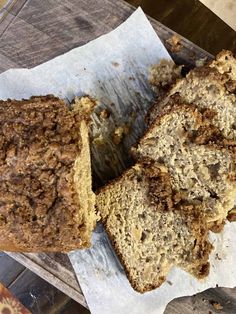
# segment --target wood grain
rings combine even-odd
[[[89,311],[73,300],[67,295],[63,293],[27,269],[21,264],[17,262],[5,253],[0,253],[0,282],[12,292],[32,313],[55,314],[65,314],[80,313],[82,314],[89,313]],[[49,268],[53,267],[48,255],[46,258]],[[68,258],[65,254],[64,265],[68,265]],[[64,272],[60,264],[57,270]],[[75,279],[74,285],[78,288],[77,282]],[[45,261],[45,256],[41,258]],[[66,268],[65,273],[69,272]],[[68,281],[72,279],[68,278]]]
[[[70,297],[60,291],[27,269],[25,269],[18,277],[16,281],[9,285],[8,289],[19,299],[21,303],[33,313],[54,314],[62,313],[61,312],[71,301]],[[73,302],[73,306],[76,310],[78,314],[83,310],[82,306],[75,302]]]
[[[223,49],[228,49],[234,51],[236,54],[236,32],[221,19],[217,16],[209,9],[203,5],[199,0],[173,0],[169,1],[163,0],[128,0],[129,2],[142,7],[145,13],[151,16],[168,27],[174,30],[183,36],[187,38],[205,50],[213,54],[217,53]],[[211,0],[214,4],[221,3],[222,13],[223,14],[223,9],[226,5],[226,2],[231,1],[235,3],[235,0],[228,0],[224,1],[220,0]],[[232,15],[235,16],[235,13],[232,9]],[[206,2],[210,0],[202,0]]]
[[[227,314],[236,314],[236,289],[218,288],[214,289],[209,289],[203,292],[198,294],[191,297],[184,297],[176,299],[170,302],[166,308],[164,314],[181,314],[179,313],[190,314],[194,313],[201,314],[211,313],[218,314],[216,313]],[[218,310],[214,307],[214,303],[220,304],[222,306],[222,310]]]
[[[25,270],[25,267],[22,265],[18,263],[17,263],[7,255],[3,253],[0,253],[0,282],[6,287],[7,287],[14,282],[19,275]]]
[[[44,0],[40,1],[34,0],[18,0],[4,9],[4,18],[0,25],[0,73],[12,67],[33,67],[73,48],[82,45],[99,36],[110,31],[121,23],[133,12],[134,8],[123,1],[107,0],[80,0],[79,2],[75,0]],[[9,253],[9,255],[67,294],[76,301],[86,306],[86,302],[83,296],[70,264],[64,254],[27,254]],[[184,38],[180,38],[183,46],[179,53],[170,53],[177,63],[183,63],[189,66],[193,66],[196,60],[204,57],[210,59],[211,55]],[[169,50],[171,46],[165,41],[175,34],[175,33],[160,23],[150,18],[150,20],[155,30]],[[190,297],[186,304],[182,301],[173,301],[174,303],[169,305],[166,313],[182,313],[186,310],[191,308],[188,304],[192,302]],[[204,307],[204,312],[199,311],[198,313],[206,313]],[[209,305],[208,310],[213,310]],[[232,299],[235,299],[233,291]]]
[[[121,23],[133,12],[134,8],[126,3],[121,1],[117,2],[113,0],[91,0],[87,1],[81,0],[78,6],[78,2],[74,0],[66,1],[57,0],[41,1],[33,0],[29,1],[21,0],[21,5],[16,9],[15,5],[9,10],[8,17],[9,26],[5,21],[4,27],[0,23],[0,56],[1,72],[11,67],[10,62],[4,63],[1,56],[7,58],[12,61],[12,66],[25,67],[32,67],[46,61],[75,47],[82,45],[99,36],[110,31],[116,27]],[[204,57],[210,58],[210,55],[191,43],[186,39],[182,38],[183,49],[177,54],[170,53],[179,64],[183,62],[194,65],[196,59]],[[165,42],[175,33],[156,21],[151,19],[154,28],[162,40],[170,49],[170,45]]]
[[[60,290],[79,303],[86,307],[87,307],[87,304],[71,266],[69,267],[65,265],[65,257],[62,253],[60,256],[60,262],[53,258],[49,255],[43,253],[37,254],[31,254],[9,253],[7,254],[17,261],[37,274],[46,281],[52,284]],[[59,254],[58,257],[59,260]]]

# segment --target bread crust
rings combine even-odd
[[[87,248],[90,244],[90,236],[95,222],[94,215],[89,223],[86,218],[87,214],[81,199],[87,196],[79,194],[74,179],[76,170],[75,161],[82,155],[86,155],[90,160],[88,143],[81,136],[81,125],[84,120],[81,121],[81,116],[72,110],[70,111],[64,101],[51,95],[45,96],[35,96],[23,101],[14,100],[0,101],[0,142],[1,148],[0,153],[0,174],[1,178],[0,195],[1,208],[0,217],[0,226],[1,234],[0,249],[8,251],[38,252],[42,251],[57,252],[65,252],[78,248]],[[87,176],[91,175],[90,165],[86,166]],[[84,133],[88,132],[85,122],[83,127]],[[95,202],[90,202],[92,208]],[[91,190],[91,199],[94,197]],[[89,199],[83,202],[88,203]]]

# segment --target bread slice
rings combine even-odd
[[[223,137],[226,139],[225,144],[232,145],[236,145],[236,96],[234,92],[235,80],[236,58],[229,52],[222,52],[210,65],[194,69],[184,78],[178,81],[170,90],[162,100],[154,105],[149,113],[147,120],[149,124],[155,121],[156,117],[160,114],[166,105],[171,105],[177,101],[172,101],[172,95],[178,95],[181,103],[186,103],[195,105],[201,110],[211,109],[215,111],[215,116],[212,121],[214,126],[218,128],[221,132]]]
[[[167,168],[171,178],[171,183],[174,189],[181,193],[183,199],[189,202],[200,202],[205,212],[207,221],[210,225],[217,220],[219,224],[226,218],[228,211],[234,206],[234,196],[236,192],[235,171],[235,157],[231,150],[226,148],[222,148],[213,144],[199,145],[198,140],[203,136],[205,140],[209,135],[210,139],[215,132],[211,130],[211,126],[207,120],[202,121],[204,116],[193,106],[189,105],[176,105],[169,109],[169,111],[159,117],[143,137],[138,145],[133,150],[136,159],[151,158],[156,162],[160,162]]]
[[[180,267],[199,278],[205,277],[209,271],[208,257],[212,247],[208,241],[208,230],[204,213],[200,206],[183,202],[179,196],[172,188],[169,175],[165,167],[152,161],[147,160],[137,164],[126,172],[119,178],[113,181],[98,192],[96,199],[96,205],[109,236],[122,263],[133,288],[142,293],[160,286],[164,281],[170,269],[174,266]]]
[[[77,101],[70,111],[64,101],[52,96],[33,97],[28,100],[18,101],[14,100],[0,101],[0,175],[1,179],[0,192],[0,231],[1,237],[0,250],[33,252],[40,251],[53,251],[64,252],[79,248],[84,248],[90,246],[90,237],[96,221],[95,208],[95,196],[92,190],[90,156],[86,109],[82,108],[87,98]]]

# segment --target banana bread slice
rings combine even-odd
[[[181,193],[182,198],[190,202],[200,202],[206,214],[207,221],[211,224],[216,221],[220,223],[226,218],[228,211],[234,206],[234,197],[236,192],[235,171],[235,157],[232,151],[227,148],[222,148],[214,144],[198,145],[199,138],[211,138],[215,134],[215,130],[199,111],[191,105],[176,105],[169,109],[170,110],[158,118],[133,150],[136,159],[151,158],[156,161],[161,162],[166,167],[171,176],[171,180],[173,188]]]
[[[208,230],[204,213],[200,206],[181,201],[181,197],[173,189],[167,169],[163,165],[147,160],[137,164],[126,172],[119,178],[113,181],[98,192],[96,199],[96,206],[100,213],[103,222],[118,255],[124,267],[132,287],[140,293],[159,287],[164,281],[170,269],[174,266],[180,267],[199,278],[205,277],[209,271],[208,257],[211,250],[211,246],[208,240]]]
[[[0,101],[0,176],[1,180],[0,189],[0,250],[33,252],[38,251],[68,251],[74,249],[88,247],[90,243],[90,237],[96,221],[95,208],[95,196],[92,190],[89,142],[87,126],[87,108],[82,108],[87,98],[77,101],[70,111],[64,101],[52,96],[33,97],[28,100],[18,101],[14,100]]]
[[[167,104],[171,105],[177,101],[172,101],[172,95],[178,95],[180,102],[185,103],[194,104],[201,110],[209,109],[214,110],[215,114],[213,121],[214,125],[221,130],[222,136],[226,139],[225,144],[232,145],[236,145],[236,97],[235,93],[236,81],[236,60],[232,53],[226,51],[217,56],[216,60],[211,62],[208,66],[200,67],[193,70],[184,78],[177,81],[162,100],[154,105],[150,111],[146,119],[149,124],[150,125],[162,111]]]

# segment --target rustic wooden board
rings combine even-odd
[[[47,282],[46,282],[38,276],[27,269],[21,264],[17,262],[5,253],[0,253],[0,286],[2,284],[11,291],[17,299],[19,299],[22,304],[33,313],[54,314],[52,313],[69,314],[78,313],[82,314],[89,313],[83,306],[71,299],[68,295],[63,293]],[[47,255],[45,258],[41,256],[46,262],[51,268],[51,263]],[[64,264],[67,265],[66,254]],[[75,279],[74,285],[78,286],[78,285]],[[60,266],[60,271],[64,271]],[[64,272],[67,273],[67,268]]]
[[[46,314],[61,313],[62,310],[67,307],[67,304],[71,301],[70,297],[60,291],[38,276],[27,269],[25,269],[12,284],[7,287],[19,300],[23,305],[33,313],[41,313]],[[73,306],[77,311],[77,313],[85,313],[86,309],[79,304],[73,301]]]
[[[140,5],[145,12],[163,24],[174,30],[183,36],[187,38],[205,50],[213,54],[217,53],[223,49],[228,49],[236,53],[236,32],[210,10],[197,0],[173,0],[169,1],[163,0],[127,0],[136,6]],[[236,4],[235,0],[201,0],[204,1],[210,1],[215,4],[217,2],[221,4],[225,11],[227,10],[227,3],[225,2],[231,1]],[[231,10],[235,18],[235,11]]]
[[[75,0],[66,1],[56,0],[41,1],[33,0],[18,0],[15,5],[11,6],[8,13],[5,17],[0,25],[0,70],[1,72],[11,67],[32,67],[48,60],[72,48],[82,45],[99,36],[112,30],[122,22],[133,12],[134,8],[128,4],[122,1],[108,0],[81,0],[79,3]],[[179,53],[175,54],[171,53],[174,59],[178,62],[184,62],[193,65],[196,59],[204,57],[210,58],[212,56],[186,39],[182,38],[183,49]],[[155,20],[150,19],[154,28],[167,47],[171,46],[165,41],[175,33]],[[6,7],[5,11],[8,11]]]
[[[13,67],[32,67],[46,61],[75,47],[82,45],[103,34],[110,31],[121,23],[133,12],[134,8],[128,4],[122,1],[110,0],[80,0],[79,2],[75,0],[17,0],[13,1],[8,1],[8,5],[4,9],[0,15],[0,72]],[[86,302],[83,296],[70,264],[66,256],[62,254],[29,254],[9,253],[9,255],[67,294],[78,302],[86,306]],[[186,39],[181,38],[182,48],[178,53],[169,52],[177,63],[183,63],[190,66],[194,65],[196,60],[200,58],[212,58],[212,56]],[[187,298],[188,302],[178,301],[173,301],[165,313],[183,313],[183,308],[189,314],[193,303],[192,298]],[[175,33],[157,21],[150,19],[154,28],[169,50],[171,46],[165,41],[175,34]],[[211,303],[207,309],[214,312]],[[236,299],[235,290],[231,299]],[[205,313],[205,309],[201,312],[197,313]],[[227,295],[224,299],[226,303]],[[178,303],[180,306],[178,311]]]
[[[6,287],[7,287],[14,282],[19,275],[25,270],[25,267],[22,265],[18,263],[17,263],[7,255],[4,253],[0,253],[0,282]]]
[[[52,284],[57,288],[79,303],[86,307],[88,307],[79,285],[68,258],[66,254],[49,254],[41,253],[35,254],[29,253],[25,254],[15,253],[9,253],[7,254],[17,261],[37,274],[45,280]]]

